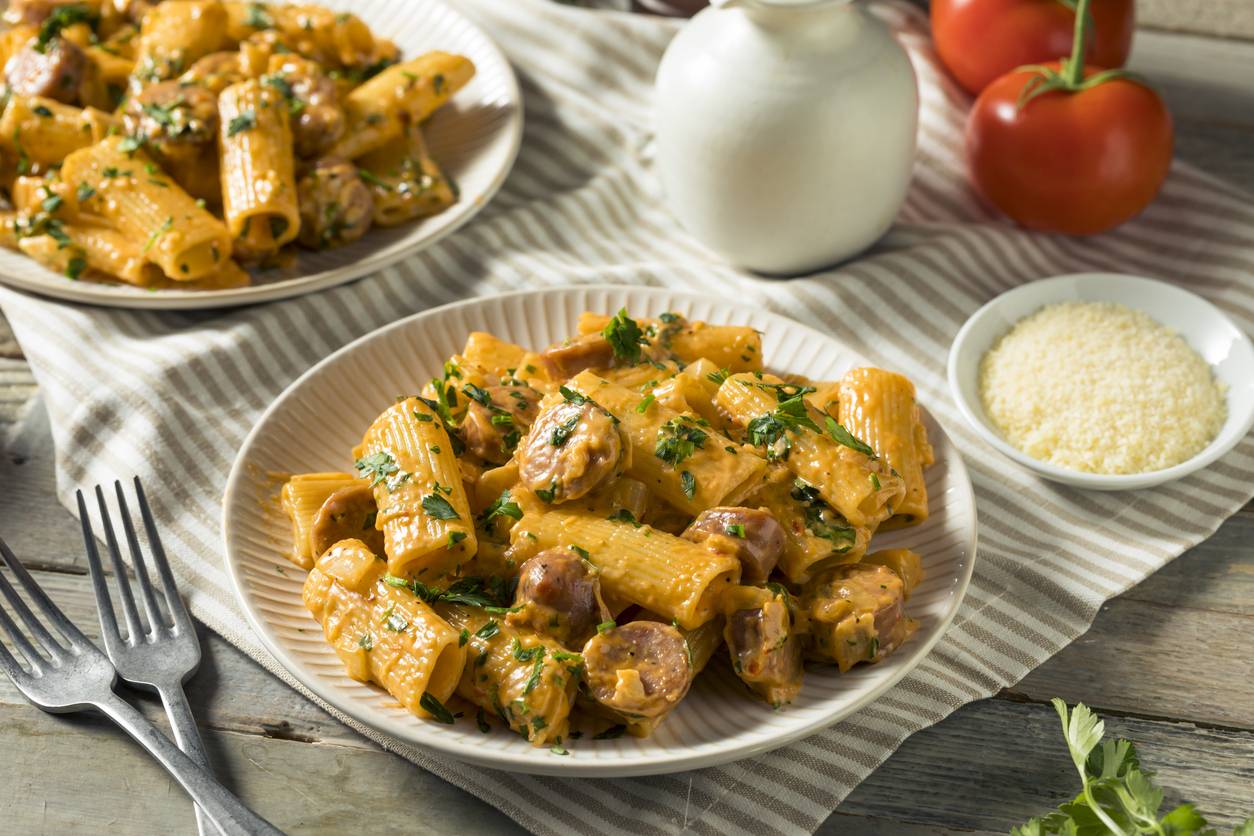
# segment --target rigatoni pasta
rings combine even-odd
[[[69,183],[72,192],[58,195],[68,212],[29,206],[19,209],[5,243],[76,279],[118,281],[151,289],[217,289],[247,285],[251,270],[289,264],[288,253],[297,246],[320,250],[353,243],[374,225],[390,226],[437,214],[459,200],[457,186],[427,150],[421,125],[473,77],[474,65],[462,56],[436,51],[403,59],[395,44],[377,36],[356,15],[312,5],[210,0],[169,0],[126,7],[112,3],[26,3],[18,25],[0,35],[0,61],[7,85],[0,121],[0,187],[11,190],[18,177],[41,177],[52,190],[61,168],[94,176]],[[94,230],[87,246],[65,243],[80,211]],[[102,197],[98,181],[108,171],[127,183]],[[140,260],[120,245],[126,240],[140,249]],[[169,188],[166,201],[153,190]]]
[[[282,502],[292,519],[295,560],[318,561],[306,585],[306,600],[352,675],[378,682],[418,714],[453,723],[457,710],[431,688],[414,709],[414,688],[387,676],[346,637],[379,616],[379,607],[405,601],[404,621],[426,624],[433,644],[411,651],[426,660],[454,634],[466,657],[455,690],[464,710],[486,732],[496,722],[559,754],[576,738],[651,734],[672,716],[702,670],[723,660],[755,696],[781,709],[803,688],[803,661],[847,668],[884,659],[912,633],[903,603],[922,577],[922,560],[912,551],[894,548],[865,555],[872,536],[906,492],[888,457],[889,444],[896,413],[854,408],[874,399],[857,394],[885,383],[893,399],[905,392],[895,376],[862,369],[844,382],[788,380],[762,371],[733,372],[729,364],[762,365],[759,337],[752,329],[692,322],[673,312],[640,322],[621,311],[612,316],[583,315],[582,335],[537,351],[476,331],[415,396],[400,397],[376,418],[353,453],[356,472],[297,474],[282,488]],[[357,598],[370,583],[381,603],[364,616]],[[879,451],[861,440],[842,420],[884,445]],[[718,359],[689,355],[695,345]]]

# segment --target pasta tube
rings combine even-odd
[[[427,118],[454,94],[468,83],[475,73],[475,67],[467,57],[435,51],[390,67],[351,91],[346,97],[345,108],[348,119],[348,131],[333,151],[337,155],[351,160],[380,148],[402,133],[405,124],[418,124]]]
[[[765,485],[748,499],[747,504],[763,506],[785,531],[784,551],[776,568],[792,583],[804,583],[817,573],[837,564],[857,562],[865,552],[871,535],[870,529],[852,525],[823,499],[814,487],[797,483],[791,473],[778,464]]]
[[[917,525],[928,518],[928,497],[922,470],[933,462],[933,452],[920,417],[913,383],[902,375],[880,369],[865,367],[851,370],[841,379],[838,397],[837,420],[857,438],[869,444],[902,479],[905,485],[905,497],[894,505],[894,515],[888,524]]]
[[[413,219],[439,213],[457,201],[452,185],[439,166],[429,155],[419,125],[408,125],[403,133],[357,161],[362,179],[368,184],[373,198],[373,223],[380,226],[394,226]]]
[[[718,505],[733,504],[755,486],[765,472],[766,462],[751,450],[739,448],[701,420],[675,412],[655,402],[649,402],[639,392],[607,381],[588,370],[569,380],[568,387],[592,400],[618,420],[632,447],[627,474],[639,480],[671,504],[691,514]]]
[[[220,137],[220,158],[224,216],[239,255],[249,258],[266,258],[298,235],[300,220],[294,169],[294,154],[287,106],[278,91],[254,79],[228,86],[219,97]]]
[[[430,716],[431,696],[441,704],[455,692],[467,659],[458,632],[408,590],[385,582],[383,565],[362,542],[349,539],[336,544],[319,557],[304,584],[302,597],[307,609],[322,624],[326,638],[341,659],[350,678],[378,683],[410,712],[423,717]]]
[[[568,735],[570,715],[579,678],[580,654],[567,652],[556,640],[512,626],[480,609],[461,605],[440,604],[437,609],[466,639],[467,662],[457,688],[457,694],[486,712],[493,714],[537,746],[558,744]]]
[[[643,525],[608,519],[600,514],[552,512],[525,516],[510,534],[519,562],[543,550],[551,548],[569,548],[584,556],[599,569],[602,588],[608,596],[636,604],[677,622],[682,628],[695,629],[718,614],[723,592],[739,581],[741,567],[737,559]]]
[[[136,58],[135,78],[141,84],[175,78],[200,58],[221,49],[227,44],[227,16],[220,0],[167,0],[148,9],[142,21]]]
[[[864,557],[860,562],[864,564],[884,566],[892,570],[902,580],[904,597],[907,601],[913,591],[923,579],[925,574],[920,556],[910,549],[889,549],[875,552]]]
[[[428,581],[468,560],[475,553],[477,544],[470,506],[450,439],[438,415],[422,400],[412,396],[390,407],[373,422],[356,451],[358,471],[371,480],[379,510],[376,525],[383,531],[389,572],[400,577],[415,573]]]
[[[142,256],[160,267],[167,277],[179,281],[201,278],[222,270],[232,252],[226,227],[158,169],[141,150],[123,150],[120,137],[109,137],[101,142],[74,152],[65,159],[61,171],[62,180],[77,191],[80,205],[85,211],[99,215],[130,240],[142,243]]]
[[[280,504],[292,522],[292,550],[289,558],[300,567],[307,570],[311,568],[317,555],[311,549],[311,533],[318,513],[326,499],[338,490],[365,482],[352,474],[337,472],[324,472],[293,475],[283,486],[280,492]]]
[[[904,484],[870,448],[852,435],[829,416],[822,415],[796,393],[802,390],[771,375],[737,374],[728,378],[720,387],[716,399],[718,404],[738,425],[746,430],[750,443],[765,450],[769,457],[782,460],[791,471],[810,485],[853,525],[873,528],[893,514],[892,506],[904,496]]]
[[[71,153],[99,141],[116,129],[116,117],[93,108],[82,109],[47,98],[16,96],[10,98],[0,118],[0,145],[18,159],[18,173],[26,173],[34,163],[42,169],[60,163]]]
[[[761,334],[749,326],[719,325],[698,321],[692,321],[673,313],[665,313],[660,318],[639,320],[640,326],[648,329],[653,342],[687,365],[703,359],[731,372],[760,371],[763,367]],[[606,315],[585,312],[580,316],[578,327],[581,334],[600,333],[612,318]]]

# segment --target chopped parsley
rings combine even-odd
[[[245,25],[251,28],[260,29],[269,29],[274,27],[275,23],[273,19],[268,13],[264,5],[260,3],[249,3],[247,6],[247,13],[245,19]]]
[[[726,533],[731,536],[742,539],[746,539],[746,532],[744,524],[731,524],[725,527]]]
[[[384,624],[386,628],[394,632],[400,633],[405,631],[409,626],[409,622],[401,615],[395,612],[393,603],[384,614]]]
[[[143,250],[146,254],[157,242],[163,236],[172,229],[174,220],[173,217],[167,217],[165,221],[151,234]]]
[[[679,416],[669,420],[659,428],[654,450],[655,456],[673,468],[677,468],[681,462],[693,455],[697,449],[702,449],[709,435],[696,424],[693,419],[687,416]]]
[[[442,496],[438,493],[431,494],[423,498],[421,504],[424,511],[431,516],[440,520],[449,520],[460,519],[459,515],[449,502]]]
[[[419,703],[421,708],[430,714],[435,721],[444,724],[453,724],[455,719],[452,713],[432,694],[428,691],[424,691]]]
[[[581,414],[577,413],[551,430],[550,441],[551,446],[558,447],[562,446],[567,442],[577,426],[581,418]]]
[[[366,457],[360,458],[355,462],[355,467],[361,477],[371,479],[371,487],[376,486],[400,470],[394,459],[388,452],[378,452]]]
[[[372,634],[367,633],[360,636],[358,643],[361,648],[369,652],[374,646],[374,639]]]
[[[829,415],[825,420],[827,432],[837,443],[850,448],[873,459],[878,457],[873,448],[855,437],[842,425]]]
[[[31,109],[37,115],[43,117],[51,117],[53,114],[50,109],[43,105],[37,105]]]
[[[246,110],[229,120],[227,134],[228,138],[233,137],[242,132],[255,128],[257,124],[256,113],[252,110]]]
[[[690,499],[694,498],[697,488],[697,481],[694,475],[690,472],[686,470],[680,473],[681,491]]]
[[[708,380],[718,385],[720,385],[726,381],[730,375],[729,369],[723,368],[705,375]]]
[[[613,619],[609,619],[598,624],[596,629],[597,629],[598,634],[605,634],[612,630],[617,626],[615,621]]]
[[[43,22],[38,33],[34,47],[37,52],[45,53],[52,41],[58,38],[64,29],[81,22],[95,23],[96,16],[85,4],[72,4],[57,7]]]
[[[485,640],[490,639],[499,633],[500,629],[498,623],[494,620],[490,620],[477,630],[474,635],[479,638]]]
[[[629,317],[624,307],[614,316],[601,332],[610,345],[616,358],[635,364],[641,362],[641,347],[646,341],[645,335],[636,321]]]
[[[813,536],[831,541],[834,545],[837,553],[847,552],[856,544],[857,532],[843,517],[823,500],[816,488],[797,478],[790,492],[790,497],[802,505],[807,532]]]
[[[510,490],[506,489],[501,495],[488,506],[480,516],[480,520],[485,523],[489,522],[498,516],[506,516],[519,521],[524,514],[517,502],[511,500]]]
[[[787,436],[788,431],[796,432],[803,427],[817,432],[821,431],[809,415],[806,403],[799,395],[780,402],[774,411],[752,419],[747,426],[750,443],[767,449],[768,459],[775,460],[786,458],[791,445]]]
[[[56,212],[63,204],[63,199],[61,195],[53,194],[42,201],[41,206],[44,211],[51,214]]]
[[[638,528],[642,525],[635,517],[633,513],[624,508],[617,510],[607,517],[608,520],[632,525],[633,527]]]
[[[72,280],[78,280],[87,267],[87,262],[85,258],[81,256],[73,256],[68,262],[65,271],[65,275]]]
[[[553,482],[548,489],[539,489],[535,490],[536,496],[546,503],[551,504],[554,502],[557,492],[557,486],[556,482]]]
[[[577,554],[584,560],[590,560],[590,552],[577,544],[570,544],[569,549]]]
[[[82,203],[88,200],[96,194],[96,190],[86,182],[81,182],[77,188],[76,193],[76,197],[79,203]]]
[[[649,393],[643,398],[637,406],[635,411],[639,414],[644,414],[655,401],[656,397],[653,393]]]
[[[470,633],[468,629],[462,628],[459,635],[458,647],[464,647],[468,642],[470,637]]]

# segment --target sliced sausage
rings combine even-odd
[[[614,355],[612,345],[599,332],[577,336],[551,346],[539,355],[553,379],[566,379],[588,369],[606,369],[613,365]]]
[[[782,596],[775,596],[759,607],[742,609],[729,614],[724,634],[735,672],[753,690],[773,705],[778,706],[791,701],[800,690],[802,681],[801,645],[794,634],[788,604]]]
[[[800,607],[808,619],[804,644],[806,654],[814,658],[835,662],[842,672],[861,662],[879,662],[894,650],[913,632],[914,626],[903,614],[904,586],[900,576],[883,565],[849,564],[836,567],[817,576],[808,583],[801,597]]]
[[[705,510],[693,521],[684,533],[684,538],[694,542],[708,542],[716,549],[736,556],[742,564],[742,582],[750,585],[766,582],[782,554],[785,543],[785,532],[772,514],[764,510],[744,507],[717,507]]]
[[[279,55],[270,65],[271,76],[266,78],[283,92],[290,106],[293,138],[297,156],[309,159],[317,156],[334,145],[345,132],[345,117],[340,105],[338,88],[335,83],[316,63],[294,55]]]
[[[623,458],[626,448],[621,431],[613,417],[591,402],[562,401],[547,408],[539,414],[517,451],[521,482],[551,503],[581,498],[615,472]]]
[[[580,645],[596,632],[597,626],[613,617],[602,599],[598,575],[588,563],[569,550],[548,549],[527,560],[520,568],[519,580],[513,605],[521,608],[506,617],[508,624],[552,636],[563,643]]]
[[[298,181],[298,200],[301,219],[299,242],[308,248],[321,250],[348,244],[361,238],[371,227],[373,212],[373,199],[368,188],[362,181],[355,166],[342,160],[329,158],[322,160]]]
[[[540,394],[528,385],[515,386],[492,386],[479,390],[486,394],[487,404],[471,396],[466,415],[459,429],[467,449],[486,461],[499,464],[506,462],[511,457],[521,438],[525,434],[537,415]]]
[[[600,704],[628,718],[658,718],[674,708],[689,690],[693,677],[685,640],[678,630],[671,625],[650,621],[635,621],[595,635],[584,646],[585,681],[592,697]]]
[[[150,84],[128,100],[124,116],[128,132],[142,139],[158,156],[167,160],[189,161],[201,158],[205,150],[212,147],[215,142],[219,123],[217,98],[212,91],[198,84],[183,84],[178,79]]]
[[[15,54],[8,62],[5,69],[6,80],[13,93],[24,96],[38,96],[68,103],[76,102],[85,77],[94,65],[88,60],[82,50],[73,43],[61,38],[54,38],[41,53],[31,41]]]
[[[226,87],[249,78],[242,68],[239,51],[211,53],[199,59],[179,78],[179,83],[200,86],[215,94],[220,94]]]
[[[342,488],[334,492],[326,499],[316,515],[309,535],[312,554],[316,557],[320,555],[328,548],[341,540],[356,539],[366,544],[376,556],[384,556],[384,542],[383,533],[375,527],[377,507],[372,488],[362,484]]]

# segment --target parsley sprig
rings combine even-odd
[[[654,452],[656,457],[673,468],[677,468],[681,462],[690,457],[699,449],[703,448],[709,434],[698,426],[698,420],[687,416],[681,415],[666,422],[658,429]]]
[[[630,364],[640,363],[642,358],[641,346],[646,343],[646,336],[637,322],[629,317],[624,307],[610,320],[601,333],[610,344],[615,357]]]
[[[1060,717],[1069,753],[1082,782],[1081,790],[1075,798],[1042,818],[1033,818],[1011,830],[1011,836],[1051,836],[1055,834],[1104,833],[1126,836],[1146,834],[1190,836],[1215,836],[1216,830],[1206,828],[1206,819],[1189,803],[1181,804],[1159,817],[1165,794],[1152,781],[1152,773],[1142,768],[1134,745],[1126,740],[1104,740],[1105,725],[1085,704],[1079,703],[1071,711],[1062,699],[1054,698],[1052,702]],[[1254,832],[1253,816],[1235,830],[1234,836],[1251,836]]]
[[[787,458],[791,445],[787,435],[789,431],[795,432],[803,428],[819,432],[819,427],[809,415],[805,401],[798,395],[779,402],[776,410],[752,419],[747,426],[750,443],[766,449],[770,460],[781,460]]]

